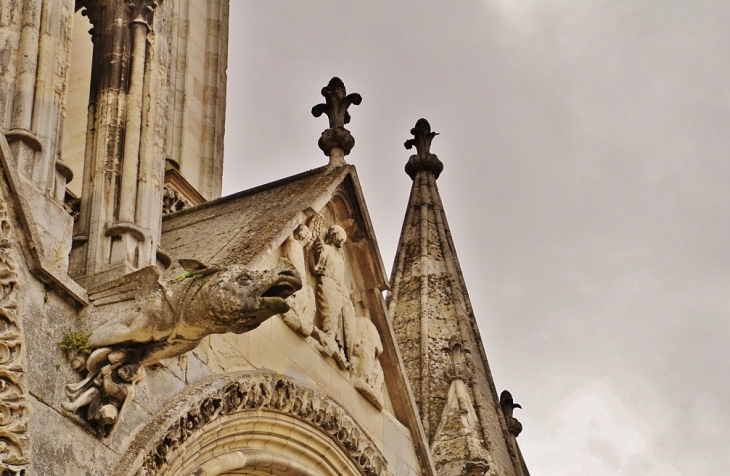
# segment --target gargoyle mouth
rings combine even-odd
[[[277,280],[267,289],[262,293],[261,297],[280,297],[285,299],[293,294],[297,291],[302,288],[301,279],[295,274],[284,271],[278,275]]]

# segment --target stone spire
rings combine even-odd
[[[349,123],[351,118],[348,112],[349,105],[359,105],[363,98],[356,93],[347,94],[343,81],[337,77],[333,77],[321,91],[322,96],[326,98],[326,102],[315,105],[312,109],[313,117],[320,117],[323,113],[328,116],[330,127],[323,132],[318,143],[321,150],[330,157],[330,165],[345,165],[344,156],[349,154],[355,144],[355,140],[344,125]]]
[[[429,149],[435,134],[426,119],[420,119],[411,131],[414,137],[404,143],[407,150],[415,146],[417,153],[410,157],[405,168],[413,183],[391,277],[388,308],[409,379],[413,388],[424,429],[429,441],[439,476],[527,476],[513,435],[510,431],[495,388],[462,274],[436,182],[444,164]]]

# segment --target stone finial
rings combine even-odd
[[[321,150],[331,158],[331,162],[340,161],[344,164],[344,155],[348,155],[355,144],[355,140],[344,125],[350,122],[350,116],[347,110],[351,104],[358,105],[363,101],[361,95],[356,93],[347,94],[345,86],[341,79],[333,76],[328,85],[320,91],[326,102],[315,105],[312,109],[313,117],[320,117],[323,113],[328,116],[330,127],[322,133],[318,143]],[[336,149],[342,151],[341,156],[333,151]]]
[[[404,142],[405,149],[411,150],[415,145],[417,153],[411,156],[405,168],[407,174],[414,180],[417,172],[423,170],[432,172],[437,179],[443,169],[443,165],[436,155],[430,152],[430,148],[432,140],[438,133],[431,131],[431,127],[427,119],[421,118],[416,123],[415,127],[411,129],[411,134],[415,137]]]
[[[513,410],[516,408],[522,408],[520,404],[515,403],[510,392],[505,389],[500,395],[500,402],[506,421],[508,430],[515,438],[522,432],[522,424],[517,419],[513,417]]]

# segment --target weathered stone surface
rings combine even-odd
[[[255,371],[214,378],[207,382],[201,382],[184,401],[166,413],[161,422],[156,422],[145,431],[145,440],[139,441],[133,452],[127,452],[115,474],[121,475],[134,474],[141,465],[145,474],[151,476],[165,472],[165,467],[174,459],[176,451],[185,445],[187,440],[210,427],[215,428],[215,421],[228,415],[256,410],[280,413],[301,420],[327,435],[349,456],[363,476],[388,476],[388,463],[375,444],[346,410],[325,395],[280,375]]]
[[[86,378],[79,383],[66,385],[69,401],[63,404],[64,409],[87,423],[101,436],[107,436],[117,424],[119,415],[134,397],[137,385],[145,378],[145,367],[192,350],[208,335],[230,332],[243,333],[254,329],[271,316],[289,310],[285,299],[301,287],[301,280],[295,268],[285,262],[267,272],[254,272],[235,264],[227,268],[204,265],[196,260],[180,260],[188,273],[167,283],[160,283],[157,268],[150,267],[90,290],[91,305],[87,311],[87,319],[103,324],[94,327],[88,338],[89,355],[83,365]],[[194,355],[188,357],[186,381],[196,380],[209,373]],[[80,353],[70,351],[68,357],[75,362]]]
[[[135,472],[142,466],[161,475],[275,471],[317,476],[437,475],[428,441],[435,431],[434,454],[448,454],[437,463],[472,476],[482,471],[481,448],[494,455],[493,473],[511,476],[513,461],[523,462],[514,438],[517,427],[507,405],[499,408],[483,355],[471,360],[441,351],[457,333],[473,351],[480,343],[473,322],[462,318],[455,327],[451,312],[472,318],[433,178],[442,170],[437,157],[429,152],[432,133],[425,120],[417,123],[410,145],[418,149],[407,167],[421,191],[413,200],[427,209],[425,216],[408,215],[413,229],[403,236],[404,257],[394,289],[404,296],[428,288],[422,300],[400,300],[398,312],[422,313],[430,322],[394,320],[397,334],[428,337],[403,344],[404,365],[382,296],[388,284],[355,169],[343,161],[355,143],[347,128],[349,106],[362,100],[335,77],[322,92],[326,102],[312,109],[316,117],[327,113],[330,127],[320,137],[320,146],[330,157],[330,165],[220,199],[225,103],[229,0],[26,0],[0,3],[0,117],[5,127],[0,138],[0,195],[7,204],[0,209],[0,474],[102,475]],[[430,356],[425,381],[406,377],[424,351]],[[290,261],[285,278],[263,279],[282,257]],[[80,207],[66,207],[67,183],[72,180]],[[414,387],[423,410],[422,425],[410,388]],[[510,436],[506,449],[495,436],[500,428]],[[87,378],[74,384],[80,368]],[[471,457],[465,464],[456,448]]]
[[[410,381],[414,389],[424,429],[432,446],[433,457],[441,476],[484,475],[489,467],[498,475],[527,476],[519,460],[516,444],[508,431],[497,397],[496,391],[458,261],[436,182],[443,166],[439,159],[429,151],[434,135],[427,120],[421,118],[411,132],[415,137],[405,142],[406,148],[416,147],[418,153],[410,157],[405,170],[414,181],[391,277],[391,290],[387,297],[389,310]],[[473,358],[462,353],[463,348],[473,351]]]
[[[330,159],[330,165],[344,165],[344,156],[350,153],[355,144],[355,140],[344,125],[350,122],[350,117],[348,109],[351,105],[359,105],[363,98],[357,93],[347,94],[344,84],[340,78],[334,76],[326,87],[322,88],[321,95],[327,99],[325,103],[315,105],[312,109],[312,113],[316,118],[324,114],[328,117],[330,127],[323,132],[318,143],[320,148]]]

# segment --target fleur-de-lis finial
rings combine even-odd
[[[356,93],[347,94],[343,81],[337,77],[333,77],[320,92],[327,102],[315,105],[312,109],[313,117],[319,117],[323,114],[328,115],[330,129],[325,130],[319,140],[319,146],[326,155],[330,156],[331,163],[344,164],[344,155],[348,155],[356,142],[348,130],[344,128],[345,124],[349,123],[351,118],[348,112],[349,105],[359,105],[362,100],[361,95]],[[337,154],[336,149],[342,152]]]
[[[314,117],[319,117],[323,114],[328,115],[330,127],[342,127],[350,122],[351,117],[348,112],[349,105],[357,105],[361,104],[362,98],[360,94],[356,93],[346,94],[346,89],[342,80],[337,77],[333,77],[325,87],[321,91],[322,96],[326,98],[326,102],[315,105],[312,109],[312,113]]]
[[[411,129],[411,134],[415,137],[404,142],[405,149],[411,150],[414,146],[416,147],[417,155],[421,157],[425,157],[430,154],[430,148],[432,140],[439,133],[431,131],[431,127],[427,119],[421,118],[416,123],[415,127]]]
[[[405,169],[407,174],[414,180],[418,171],[424,170],[432,172],[437,179],[443,169],[443,165],[436,155],[430,152],[430,148],[432,140],[438,133],[432,131],[429,123],[426,119],[422,118],[417,121],[415,126],[411,130],[411,134],[415,137],[404,142],[405,148],[410,150],[415,146],[417,153],[410,157]]]

